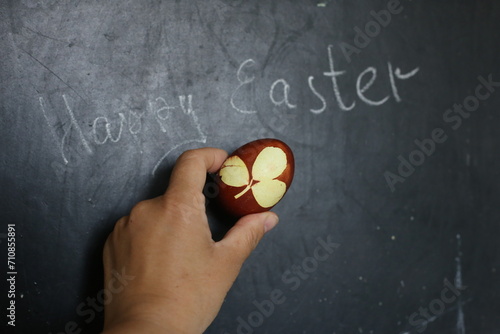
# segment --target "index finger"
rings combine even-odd
[[[228,155],[226,151],[220,149],[207,147],[208,148],[203,148],[186,151],[179,156],[172,172],[167,192],[171,191],[179,195],[183,193],[188,193],[193,191],[202,192],[206,179],[207,172],[212,173],[218,170]]]

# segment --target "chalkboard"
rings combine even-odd
[[[500,134],[500,3],[496,1],[352,1],[342,0],[264,1],[216,0],[194,1],[117,1],[4,0],[0,2],[0,176],[2,287],[2,328],[22,333],[98,333],[102,328],[102,244],[118,218],[128,213],[136,202],[163,193],[176,158],[187,149],[211,146],[231,151],[250,140],[272,136],[286,142],[295,152],[296,174],[291,190],[275,208],[281,219],[280,226],[267,235],[243,267],[220,312],[206,333],[222,334],[237,333],[498,333],[500,329],[500,250],[498,243],[500,228]],[[215,230],[219,223],[213,214],[210,221]]]

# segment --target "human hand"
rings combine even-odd
[[[130,215],[119,220],[105,243],[103,255],[105,284],[111,280],[113,271],[124,269],[125,273],[133,278],[122,291],[116,294],[105,308],[105,322],[103,334],[122,333],[184,333],[189,334],[202,333],[210,324],[217,314],[227,293],[237,276],[243,263],[265,234],[277,224],[278,216],[270,211],[243,217],[232,227],[221,241],[213,242],[205,210],[205,198],[202,192],[206,179],[206,172],[216,172],[228,155],[225,151],[213,148],[204,148],[185,152],[179,157],[173,170],[168,188],[164,195],[138,203],[132,210]]]

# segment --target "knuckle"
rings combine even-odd
[[[116,225],[120,226],[124,225],[128,222],[129,218],[129,216],[125,216],[121,217],[117,222]]]
[[[121,218],[115,223],[113,230],[113,232],[116,232],[122,229],[127,225],[129,218],[129,216],[125,216]]]
[[[143,214],[148,211],[149,211],[150,207],[150,205],[149,201],[145,200],[139,202],[134,205],[131,211],[131,216],[139,215]]]
[[[140,201],[134,205],[130,212],[130,215],[124,220],[124,224],[126,223],[129,225],[135,225],[142,219],[151,215],[152,209],[149,201]]]

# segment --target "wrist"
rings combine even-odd
[[[163,324],[157,323],[153,321],[144,319],[127,319],[127,320],[110,324],[110,325],[105,324],[103,332],[100,334],[135,334],[139,333],[144,334],[196,334],[194,333],[189,333],[182,329],[177,328]]]
[[[147,298],[143,296],[142,300],[136,300],[133,305],[124,306],[117,309],[111,309],[105,310],[105,322],[103,334],[113,334],[117,333],[124,334],[132,333],[157,334],[200,334],[204,332],[203,324],[197,321],[198,317],[185,311],[190,308],[184,307],[178,303],[168,302],[156,296],[148,296]]]

